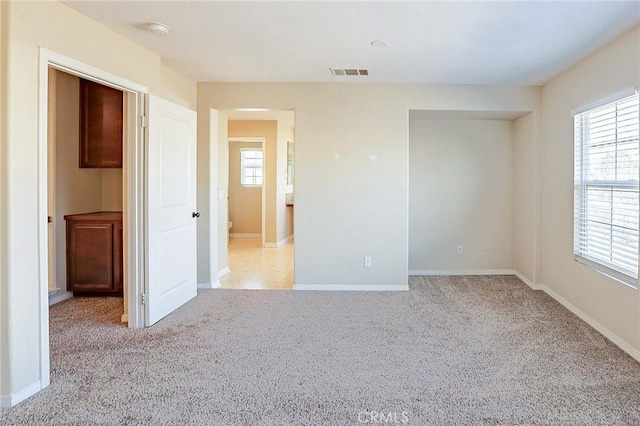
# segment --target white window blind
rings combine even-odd
[[[638,95],[634,90],[632,96],[627,96],[587,109],[575,114],[574,229],[574,254],[577,260],[611,277],[636,287],[638,274],[640,201],[639,196],[639,162],[640,156]]]
[[[263,153],[262,149],[250,148],[241,148],[241,185],[246,186],[261,186],[263,182]]]

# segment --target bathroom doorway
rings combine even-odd
[[[229,238],[259,239],[261,247],[265,245],[266,214],[265,153],[266,137],[229,137],[229,144],[228,217]]]
[[[293,289],[294,243],[293,215],[294,203],[294,111],[241,110],[228,112],[228,158],[229,162],[228,197],[228,258],[230,273],[220,278],[221,288],[256,289]]]

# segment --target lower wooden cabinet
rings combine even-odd
[[[65,216],[66,224],[67,258],[67,290],[79,296],[122,296],[123,280],[123,235],[122,212],[95,212],[91,213],[69,215]]]

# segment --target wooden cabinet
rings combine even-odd
[[[79,296],[122,296],[123,276],[123,228],[121,212],[97,212],[92,213],[69,215],[65,216],[67,234],[67,290]]]
[[[80,168],[122,168],[123,148],[123,92],[88,80],[80,79],[80,157],[79,162]]]

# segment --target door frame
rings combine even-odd
[[[237,143],[241,142],[250,143],[259,143],[263,153],[263,183],[261,186],[261,247],[265,247],[266,243],[266,168],[267,160],[266,137],[228,137],[227,145],[230,149],[231,143]],[[228,168],[228,172],[230,175],[230,165]],[[229,210],[227,206],[227,218]],[[228,195],[228,188],[227,193]]]
[[[144,121],[149,91],[147,87],[81,62],[40,47],[39,52],[38,129],[38,223],[37,227],[38,235],[39,290],[38,299],[40,314],[39,326],[40,342],[39,352],[40,358],[40,384],[42,389],[50,385],[49,332],[48,261],[48,225],[47,221],[48,167],[47,159],[48,147],[48,68],[52,68],[123,91],[125,95],[125,108],[127,112],[123,154],[123,194],[124,256],[123,260],[124,280],[127,285],[125,296],[126,312],[122,319],[127,321],[130,328],[144,327],[144,310],[139,297],[144,289],[145,268],[144,253],[145,242],[144,189],[145,142],[146,134]]]

